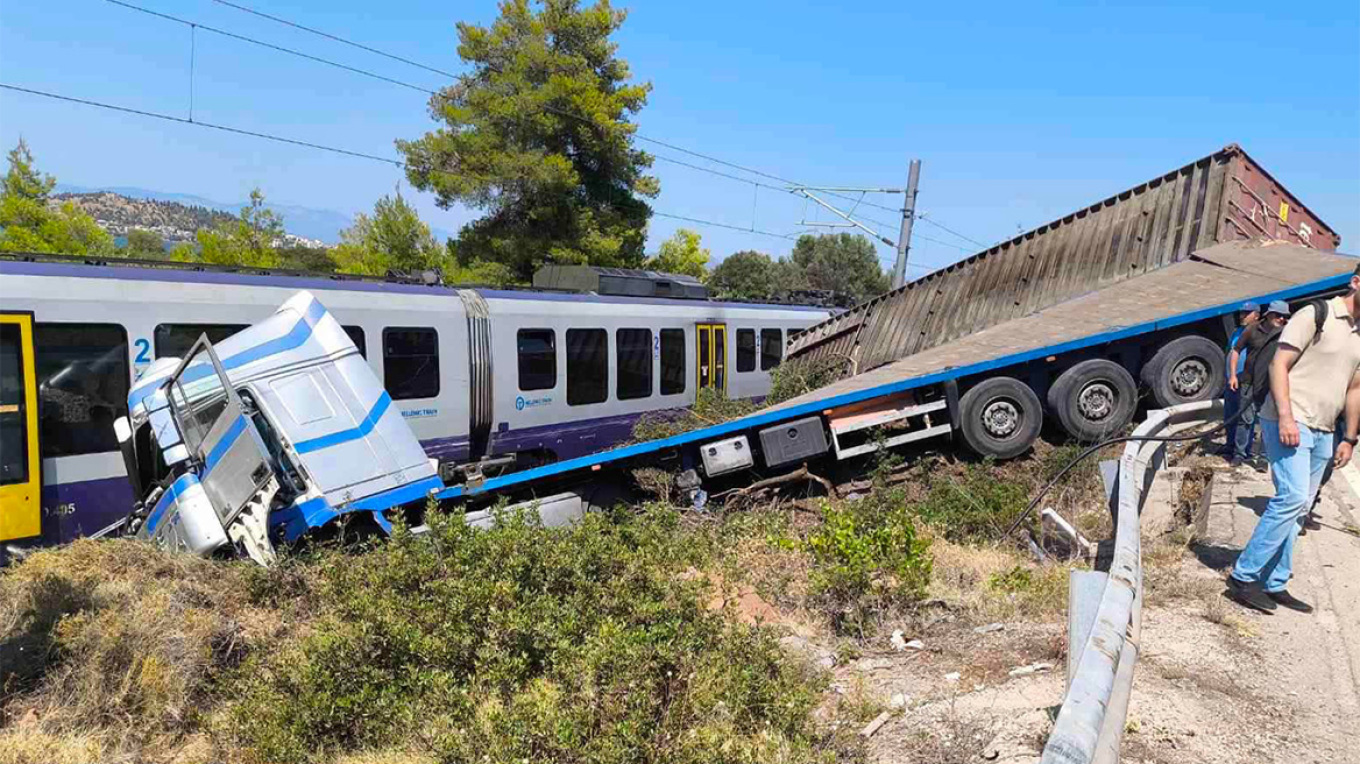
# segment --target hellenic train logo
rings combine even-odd
[[[548,396],[537,398],[529,398],[527,399],[523,396],[517,396],[515,403],[515,407],[517,411],[521,411],[527,408],[531,408],[545,405],[551,403],[552,398]]]

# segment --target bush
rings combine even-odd
[[[65,548],[40,552],[0,574],[0,712],[0,719],[29,716],[36,721],[26,728],[0,731],[0,750],[48,750],[38,760],[60,760],[57,751],[98,750],[113,758],[143,759],[197,729],[217,681],[243,659],[249,636],[243,623],[255,623],[257,635],[269,631],[268,624],[248,612],[242,565],[216,563],[181,554],[170,554],[133,540],[79,541]]]
[[[994,473],[992,464],[968,465],[960,479],[946,472],[926,473],[928,492],[925,498],[912,508],[919,516],[951,541],[996,541],[1001,537],[1024,509],[1029,499],[1026,486],[1002,479]]]
[[[710,388],[702,388],[697,392],[695,404],[687,409],[649,413],[640,417],[633,429],[633,440],[639,442],[662,439],[745,416],[758,410],[758,406],[748,400],[727,398],[723,392]]]
[[[809,720],[824,682],[784,658],[770,631],[729,622],[708,606],[704,580],[680,574],[698,561],[678,530],[679,513],[654,507],[639,514],[591,515],[572,528],[545,529],[529,514],[503,515],[493,529],[475,532],[455,517],[431,513],[429,534],[418,538],[399,528],[391,541],[360,557],[325,553],[309,564],[310,578],[302,583],[285,569],[271,573],[256,594],[267,601],[294,597],[301,585],[324,610],[307,636],[253,656],[238,672],[227,734],[253,761],[318,762],[340,753],[418,744],[440,761],[800,761],[832,759],[835,753]]]
[[[893,607],[914,601],[923,596],[931,577],[930,539],[919,533],[900,490],[880,488],[855,503],[839,506],[825,501],[822,506],[823,524],[807,537],[805,544],[815,563],[810,578],[811,593],[832,615],[833,626],[839,631],[853,630],[863,635],[883,613]]]
[[[771,372],[771,390],[765,401],[765,405],[774,405],[794,398],[825,386],[844,378],[850,374],[851,364],[847,358],[838,356],[813,360],[803,359],[787,360]]]

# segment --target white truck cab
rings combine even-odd
[[[129,417],[114,424],[137,501],[125,531],[167,548],[205,556],[226,548],[266,565],[273,559],[275,542],[290,542],[346,513],[369,513],[380,529],[391,530],[383,511],[424,500],[443,486],[431,461],[344,330],[313,295],[304,291],[293,296],[269,318],[214,345],[202,336],[184,359],[157,359],[128,393]]]

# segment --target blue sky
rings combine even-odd
[[[639,118],[641,133],[811,185],[902,186],[910,157],[924,160],[918,210],[973,239],[991,243],[1166,172],[1233,142],[1239,143],[1344,237],[1342,250],[1360,251],[1360,3],[1238,2],[1213,9],[1150,3],[741,3],[690,0],[634,3],[617,40],[636,77],[654,84],[650,102]],[[134,186],[232,201],[259,185],[272,201],[355,213],[404,181],[397,167],[0,91],[0,143],[7,149],[23,134],[46,172],[79,186]],[[188,111],[190,34],[185,27],[97,0],[44,3],[7,0],[0,7],[0,81],[180,116]],[[394,157],[392,141],[431,129],[423,95],[200,31],[195,40],[194,113],[200,119]],[[488,23],[498,12],[492,2],[245,0],[247,5],[457,73],[455,21]],[[781,233],[804,231],[804,202],[788,194],[747,185],[658,161],[662,190],[656,210]],[[442,78],[203,0],[138,0],[147,7],[435,88]],[[919,223],[913,263],[941,266],[978,248],[932,225]],[[786,254],[792,240],[696,225],[716,260],[741,248]],[[407,188],[432,226],[455,231],[472,213],[444,209]],[[682,223],[655,217],[650,230],[649,250]],[[868,216],[893,224],[895,213],[874,209]],[[895,208],[901,197],[874,199]]]

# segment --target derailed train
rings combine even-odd
[[[125,517],[134,500],[112,425],[127,413],[128,392],[157,359],[186,356],[200,335],[218,342],[267,317],[299,290],[310,290],[327,306],[389,395],[389,409],[403,418],[446,482],[476,480],[486,473],[521,469],[594,453],[630,437],[632,426],[644,413],[689,407],[702,387],[721,389],[730,397],[757,398],[766,395],[790,333],[827,317],[825,308],[541,290],[456,289],[420,283],[218,271],[179,264],[87,263],[78,259],[0,255],[0,279],[5,283],[0,318],[3,388],[0,539],[56,543],[93,533]]]

